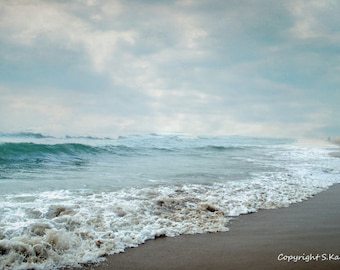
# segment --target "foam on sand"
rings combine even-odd
[[[36,195],[7,196],[3,206],[1,223],[2,231],[0,246],[1,253],[0,264],[5,269],[50,269],[65,266],[77,266],[82,263],[103,261],[103,255],[121,252],[130,247],[135,247],[149,239],[153,239],[160,236],[176,236],[182,234],[193,234],[210,232],[227,231],[230,218],[243,214],[255,212],[259,209],[269,209],[287,206],[292,203],[300,202],[327,188],[333,181],[321,181],[293,177],[286,174],[280,174],[274,179],[269,175],[260,179],[247,182],[232,182],[224,184],[218,183],[211,185],[192,185],[158,186],[138,189],[130,188],[116,191],[97,193],[88,192],[76,193],[69,191],[44,192]]]
[[[226,233],[203,234],[197,235],[184,235],[173,238],[162,238],[155,241],[149,241],[144,245],[136,249],[128,249],[125,253],[109,256],[107,261],[96,267],[84,268],[100,270],[119,269],[133,270],[182,269],[192,270],[201,269],[211,269],[222,270],[227,269],[242,270],[247,269],[270,270],[274,269],[281,270],[338,270],[340,265],[340,251],[339,247],[340,227],[340,213],[338,209],[340,202],[340,185],[334,185],[329,189],[302,203],[295,204],[287,208],[272,210],[264,210],[251,215],[243,215],[232,220],[230,226],[230,231]]]

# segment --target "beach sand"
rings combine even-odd
[[[192,235],[184,235],[172,238],[168,237],[148,241],[137,248],[131,248],[122,253],[108,256],[107,261],[96,267],[91,266],[87,268],[96,270],[119,269],[148,270],[177,269],[194,270],[207,269],[211,270],[240,269],[328,269],[340,269],[340,184],[335,184],[327,190],[304,202],[291,205],[291,207],[271,210],[262,210],[256,213],[239,216],[229,223],[230,232]],[[289,255],[301,256],[297,262],[287,261]],[[306,262],[309,257],[311,261]]]

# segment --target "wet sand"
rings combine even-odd
[[[113,269],[150,270],[175,269],[196,270],[205,269],[209,270],[242,269],[334,269],[340,269],[340,184],[336,184],[327,190],[304,202],[292,205],[286,208],[271,210],[262,210],[254,214],[244,215],[234,219],[229,225],[230,231],[225,233],[217,233],[194,235],[184,235],[172,238],[162,238],[148,241],[137,248],[127,249],[124,253],[108,256],[107,261],[96,267],[90,267],[86,269],[104,270]],[[294,259],[298,262],[288,262],[288,256],[301,256]]]

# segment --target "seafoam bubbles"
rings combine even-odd
[[[232,181],[224,183],[202,184],[158,185],[141,188],[128,188],[103,192],[86,190],[62,191],[63,190],[37,193],[33,196],[15,195],[7,195],[0,198],[3,206],[0,219],[0,265],[2,269],[51,269],[64,266],[76,266],[82,263],[102,261],[104,255],[121,252],[130,247],[135,247],[149,239],[165,236],[223,231],[228,231],[228,221],[236,216],[253,212],[262,209],[285,207],[292,203],[299,202],[312,196],[339,180],[339,174],[334,174],[330,177],[321,177],[322,173],[329,175],[328,171],[318,170],[316,176],[293,167],[288,171],[258,173],[250,181]]]

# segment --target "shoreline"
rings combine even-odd
[[[290,205],[289,207],[269,210],[261,210],[252,214],[242,215],[233,219],[228,225],[229,232],[188,235],[183,235],[176,237],[167,237],[150,240],[136,248],[129,248],[125,252],[108,256],[106,261],[97,266],[92,265],[84,266],[83,269],[105,270],[118,269],[137,269],[141,270],[164,269],[212,269],[216,270],[223,269],[331,269],[340,269],[340,184],[335,184],[326,190],[303,202]]]

